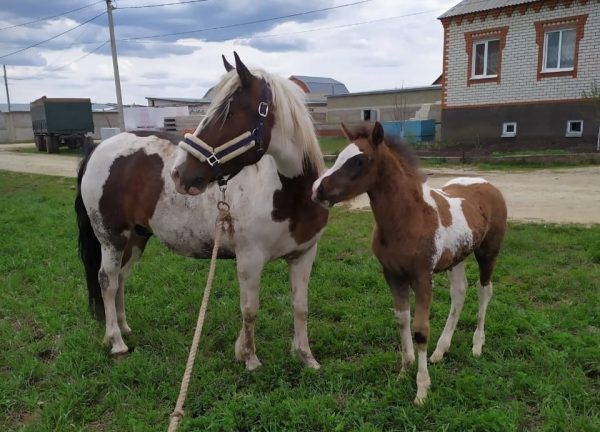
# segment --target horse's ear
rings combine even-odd
[[[342,121],[341,125],[341,129],[344,136],[350,141],[353,141],[352,134],[348,129],[344,123]]]
[[[383,142],[384,138],[384,131],[382,126],[380,122],[376,121],[372,131],[371,134],[371,140],[374,145],[377,146]]]
[[[235,66],[241,82],[243,88],[247,88],[250,87],[253,77],[252,73],[248,69],[243,63],[236,52],[234,50],[234,55],[236,66]]]
[[[226,71],[229,72],[235,68],[227,61],[227,60],[223,54],[222,57],[222,58],[224,66]]]

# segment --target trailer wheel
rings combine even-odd
[[[36,145],[37,150],[41,152],[45,152],[46,150],[46,145],[45,141],[44,136],[40,135],[34,135],[35,147]]]
[[[52,135],[48,135],[44,138],[46,138],[46,149],[47,153],[57,153],[59,149],[59,138],[56,136]]]

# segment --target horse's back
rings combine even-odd
[[[479,238],[481,242],[490,235],[502,238],[506,229],[507,215],[507,207],[503,196],[499,189],[489,182],[482,178],[465,177],[461,177],[450,180],[442,188],[443,193],[447,196],[453,198],[460,198],[462,201],[462,209],[468,223],[474,234],[474,239]]]

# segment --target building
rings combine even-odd
[[[353,123],[364,121],[380,121],[384,122],[395,121],[422,120],[435,120],[436,126],[436,136],[439,136],[440,130],[442,90],[442,85],[429,85],[431,86],[351,93],[327,97],[327,123],[338,125],[342,122]]]
[[[585,91],[590,91],[596,79],[600,81],[600,5],[598,1],[576,0],[464,0],[439,17],[444,28],[444,45],[442,87],[442,109],[443,139],[448,143],[470,143],[489,144],[503,142],[518,145],[577,145],[595,143],[599,124],[597,105],[581,97]]]
[[[300,87],[306,94],[306,105],[315,123],[320,124],[326,122],[327,102],[327,97],[332,96],[349,94],[349,92],[346,86],[342,83],[332,78],[295,75],[293,75],[288,78]]]

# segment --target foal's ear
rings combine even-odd
[[[341,125],[341,129],[344,136],[350,141],[353,141],[352,134],[348,129],[344,123],[342,121]]]
[[[222,58],[224,66],[226,71],[229,72],[235,68],[227,61],[227,60],[223,54],[222,57]]]
[[[243,63],[237,53],[234,50],[234,55],[236,66],[235,66],[241,82],[242,88],[248,88],[251,84],[254,77],[248,69]]]
[[[380,122],[376,121],[371,133],[371,140],[374,145],[377,146],[383,142],[384,138],[384,131],[382,126]]]

